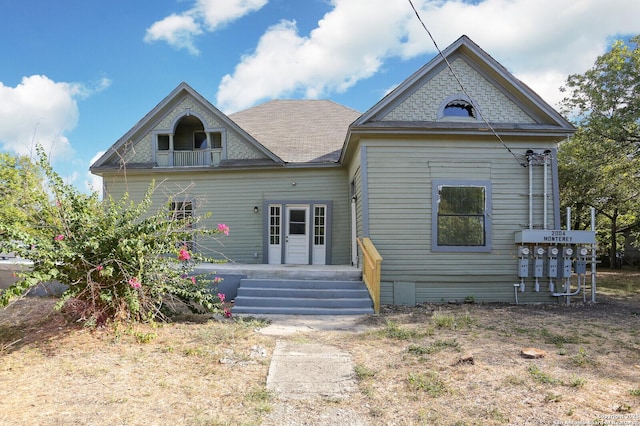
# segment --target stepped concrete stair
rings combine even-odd
[[[232,310],[233,314],[254,314],[329,315],[358,315],[373,314],[373,304],[365,284],[361,281],[354,280],[290,279],[279,279],[248,278],[241,280]]]

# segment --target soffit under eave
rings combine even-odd
[[[479,123],[477,126],[454,127],[438,126],[443,123],[435,123],[433,127],[421,125],[409,126],[405,125],[393,126],[386,122],[384,126],[376,126],[377,123],[369,123],[366,125],[352,128],[350,132],[350,139],[347,145],[364,138],[384,138],[388,139],[397,136],[436,136],[441,135],[449,137],[456,136],[464,137],[473,136],[481,136],[496,137],[496,134],[501,137],[534,137],[540,139],[562,140],[572,136],[575,132],[572,130],[549,125],[531,126],[511,126],[501,127],[499,126],[490,128]]]
[[[280,170],[287,167],[287,164],[280,164],[272,162],[265,162],[261,163],[256,163],[241,165],[232,165],[212,167],[211,166],[191,167],[139,167],[125,168],[104,166],[99,168],[90,168],[89,170],[92,174],[103,177],[107,176],[130,175],[156,175],[160,174],[165,175],[181,175],[185,173],[216,173],[238,171],[267,170]]]

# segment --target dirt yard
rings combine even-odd
[[[338,347],[352,355],[359,390],[349,398],[293,402],[294,410],[306,412],[308,420],[290,424],[321,424],[322,412],[356,411],[370,425],[520,425],[559,424],[640,425],[640,274],[601,272],[598,304],[545,305],[532,306],[497,304],[426,305],[409,308],[385,307],[380,315],[363,317],[356,331],[317,331],[276,338],[255,332],[266,324],[257,319],[216,320],[206,317],[184,317],[170,324],[118,327],[114,329],[89,329],[68,321],[61,313],[51,313],[52,299],[28,298],[0,312],[0,425],[256,425],[265,423],[276,406],[276,397],[266,390],[266,376],[276,339],[304,342],[320,342]],[[520,354],[525,347],[540,350],[544,357],[530,360]]]

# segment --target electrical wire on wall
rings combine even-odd
[[[439,54],[442,58],[463,92],[471,102],[473,107],[476,109],[480,118],[502,145],[513,157],[519,165],[526,167],[527,163],[522,163],[518,158],[518,157],[507,145],[493,127],[485,117],[481,109],[469,94],[459,78],[453,69],[450,63],[443,53],[415,7],[412,0],[408,0],[414,12],[420,23],[429,36]]]

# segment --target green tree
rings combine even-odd
[[[223,295],[216,293],[211,281],[190,274],[197,260],[205,260],[188,249],[184,241],[194,241],[196,236],[212,236],[229,231],[225,225],[219,225],[220,231],[193,226],[201,217],[176,218],[170,207],[170,202],[152,212],[151,198],[155,188],[152,184],[141,203],[135,204],[125,196],[122,200],[99,200],[96,193],[86,194],[67,184],[53,171],[41,149],[38,165],[44,173],[52,201],[43,203],[39,209],[28,208],[21,213],[26,215],[28,223],[39,223],[34,232],[0,223],[0,231],[6,236],[0,248],[16,252],[20,257],[31,260],[33,264],[29,271],[21,273],[18,281],[0,294],[0,306],[5,306],[11,301],[43,282],[57,281],[68,286],[56,307],[65,307],[79,319],[94,325],[114,321],[148,321],[166,318],[166,312],[175,302],[184,303],[195,310],[214,312],[222,311]]]
[[[40,210],[47,201],[47,197],[44,188],[43,171],[26,156],[20,156],[7,153],[0,153],[0,200],[0,223],[6,228],[18,228],[26,232],[38,227],[38,223],[30,222],[34,215],[34,211]],[[7,235],[0,232],[0,239],[4,239]]]
[[[573,224],[575,228],[585,227],[589,217],[585,214],[587,207],[594,207],[598,215],[598,223],[606,222],[605,243],[612,265],[618,250],[618,235],[621,227],[638,223],[640,185],[638,181],[640,174],[639,150],[640,146],[640,35],[626,42],[621,40],[614,42],[609,52],[597,58],[594,66],[583,74],[570,75],[563,90],[567,95],[562,102],[564,114],[572,117],[578,128],[576,135],[569,141],[562,144],[559,151],[559,174],[562,191],[561,196],[563,206],[577,206],[577,213]]]

